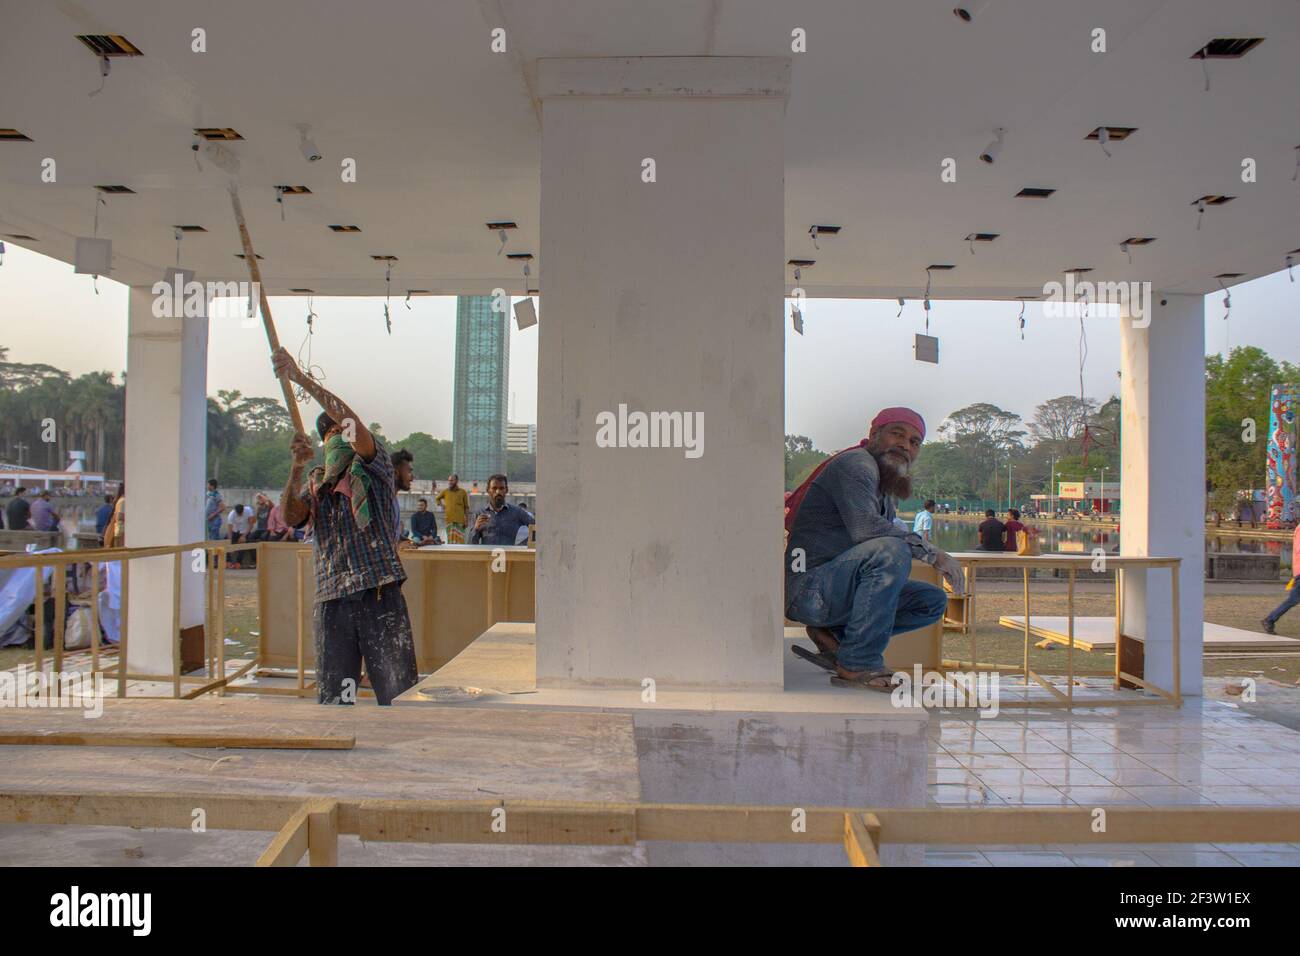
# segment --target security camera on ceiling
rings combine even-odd
[[[1005,132],[1005,128],[997,128],[995,131],[995,139],[988,144],[980,154],[979,159],[987,164],[994,164],[999,154],[1003,144]]]

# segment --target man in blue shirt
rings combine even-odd
[[[512,546],[520,542],[520,529],[525,528],[524,543],[527,539],[526,530],[535,520],[531,514],[523,508],[507,503],[508,481],[505,475],[497,474],[489,478],[487,491],[489,504],[478,512],[475,518],[470,537],[470,544],[485,544],[495,546]]]
[[[893,689],[892,670],[885,665],[884,652],[893,635],[928,626],[941,617],[948,601],[941,587],[909,579],[913,558],[937,567],[959,595],[964,589],[964,571],[954,559],[895,522],[895,501],[911,495],[911,467],[920,451],[926,430],[921,416],[909,408],[886,408],[873,419],[867,439],[827,460],[790,496],[785,579],[786,617],[804,624],[823,657],[833,660],[839,679],[887,692]]]
[[[937,503],[932,499],[927,499],[924,503],[923,508],[915,515],[912,531],[920,537],[925,543],[933,543],[933,525],[932,516]]]
[[[208,490],[206,495],[205,514],[205,523],[208,540],[219,540],[221,536],[222,513],[224,506],[224,501],[218,489],[218,482],[216,478],[208,479]]]
[[[96,533],[102,537],[105,529],[112,515],[113,509],[112,500],[112,496],[105,496],[103,505],[98,508],[95,515],[95,525]]]

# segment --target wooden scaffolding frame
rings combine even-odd
[[[888,808],[745,806],[680,804],[462,800],[438,801],[162,792],[9,793],[0,791],[0,824],[18,823],[177,829],[192,829],[195,810],[203,810],[206,828],[269,832],[275,834],[256,866],[296,866],[306,853],[312,866],[338,865],[338,836],[356,835],[369,842],[408,842],[441,844],[630,846],[640,842],[757,843],[841,845],[853,866],[880,866],[880,848],[887,843],[923,845],[1201,843],[1300,843],[1300,808],[1120,807],[1106,809],[1104,832],[1097,832],[1097,810],[1085,807],[965,808],[898,809]]]

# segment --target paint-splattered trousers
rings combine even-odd
[[[379,705],[387,705],[397,696],[417,683],[418,677],[412,630],[400,583],[389,584],[315,605],[313,616],[318,702],[324,704],[351,704],[357,701],[362,660]]]
[[[909,580],[913,555],[907,543],[899,537],[878,537],[856,545],[830,561],[806,572],[795,591],[787,595],[786,617],[802,624],[830,629],[839,642],[837,663],[849,672],[884,669],[884,652],[892,636],[930,625],[942,617],[947,601],[943,589],[927,583]]]

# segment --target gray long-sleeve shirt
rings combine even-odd
[[[839,454],[809,486],[797,513],[789,538],[785,555],[785,587],[787,604],[796,592],[804,574],[791,566],[811,570],[833,559],[857,544],[879,537],[898,537],[907,543],[916,559],[933,564],[938,553],[916,534],[894,523],[895,505],[893,497],[881,493],[878,463],[870,452],[861,447]],[[796,549],[802,549],[802,560],[794,553]]]

